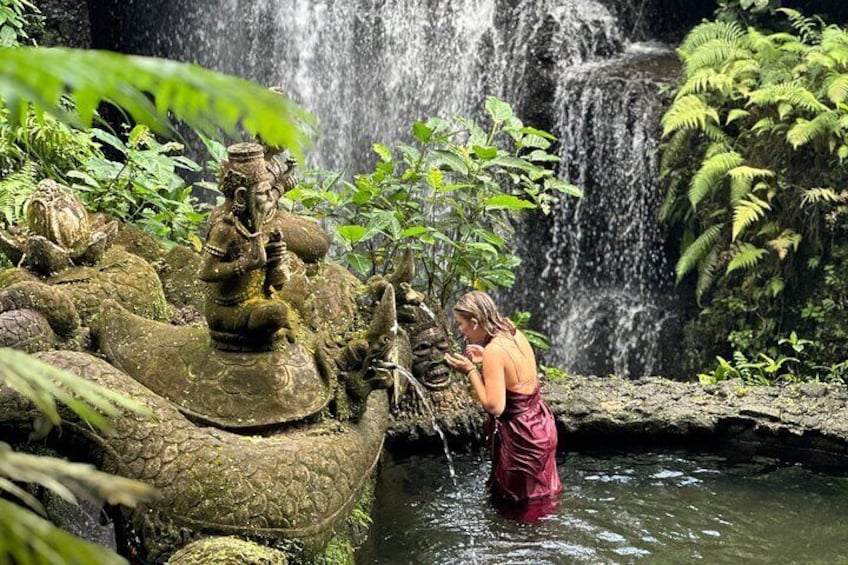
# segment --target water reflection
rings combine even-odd
[[[679,453],[649,453],[629,455],[568,454],[557,463],[565,490],[553,512],[530,523],[502,513],[484,495],[484,486],[490,467],[484,453],[472,452],[455,456],[458,487],[453,487],[442,456],[416,456],[385,463],[378,484],[371,537],[357,558],[360,564],[459,564],[471,562],[468,534],[474,535],[473,553],[479,563],[579,564],[584,563],[841,563],[848,562],[844,533],[848,524],[848,481],[770,459],[732,461],[720,456]]]

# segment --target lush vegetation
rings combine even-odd
[[[842,298],[848,289],[842,277],[846,240],[848,132],[848,31],[786,9],[777,9],[776,31],[743,27],[737,19],[727,18],[703,23],[692,30],[678,50],[684,65],[684,80],[662,122],[666,140],[661,170],[667,189],[661,216],[683,230],[681,253],[676,269],[679,282],[691,279],[701,312],[689,328],[689,345],[695,368],[716,353],[736,361],[726,365],[749,369],[760,362],[769,368],[764,375],[794,378],[831,378],[844,375],[841,362],[848,357]],[[802,353],[792,347],[790,334],[806,345]]]
[[[379,159],[372,173],[357,175],[351,182],[338,173],[320,173],[316,179],[289,193],[289,197],[332,225],[344,248],[344,260],[363,276],[387,273],[408,248],[414,250],[421,288],[443,305],[450,301],[459,288],[489,289],[512,286],[519,260],[515,250],[513,221],[528,209],[547,213],[560,194],[580,195],[579,189],[556,178],[551,167],[560,159],[549,151],[555,138],[549,133],[524,125],[508,104],[490,96],[484,104],[489,123],[483,127],[470,118],[432,118],[412,125],[412,143],[397,143],[391,148],[380,143],[372,146]]]
[[[198,170],[194,163],[178,155],[180,144],[158,142],[150,132],[173,133],[170,115],[202,134],[235,134],[243,130],[276,145],[285,145],[299,155],[307,139],[301,126],[309,117],[284,98],[247,81],[179,63],[100,52],[24,47],[34,6],[25,0],[0,0],[0,153],[0,213],[5,224],[19,219],[24,201],[40,178],[49,177],[74,185],[93,210],[104,211],[125,220],[136,221],[155,234],[178,241],[196,242],[195,229],[203,215],[194,210],[190,190],[177,174],[177,169]],[[40,503],[21,483],[40,485],[73,503],[80,496],[110,503],[132,506],[151,497],[153,489],[136,482],[98,472],[90,466],[14,452],[6,443],[0,443],[0,491],[9,498],[0,500],[0,563],[126,563],[108,549],[76,539],[36,514],[46,514]],[[95,384],[10,349],[0,349],[0,383],[29,399],[44,416],[37,420],[35,434],[41,438],[62,421],[55,401],[64,404],[85,421],[105,433],[109,431],[109,421],[127,409],[144,413],[143,407]],[[91,126],[98,106],[105,101],[118,106],[137,124],[116,135]],[[104,148],[115,160],[106,159]]]

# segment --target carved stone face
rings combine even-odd
[[[280,195],[273,185],[272,180],[269,178],[262,180],[255,185],[251,192],[252,200],[251,205],[254,221],[257,227],[262,225],[274,212],[277,208]]]
[[[31,234],[42,236],[63,248],[69,250],[79,247],[89,240],[91,233],[87,214],[83,206],[70,189],[65,188],[50,179],[40,182],[37,189],[29,201],[26,213],[27,226]]]
[[[421,381],[425,386],[433,390],[446,388],[450,383],[450,370],[444,360],[444,354],[450,350],[450,342],[448,336],[440,326],[431,326],[411,336],[411,342],[413,354],[413,362],[412,371],[415,377]]]

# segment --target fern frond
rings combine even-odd
[[[838,126],[838,120],[836,112],[830,111],[818,115],[813,120],[809,120],[798,119],[795,125],[791,127],[786,136],[788,141],[792,144],[793,148],[797,148],[810,142],[817,137],[833,133]]]
[[[835,104],[843,103],[848,97],[848,73],[843,73],[830,76],[825,87],[826,87],[828,98]]]
[[[743,165],[732,169],[728,173],[731,179],[731,187],[730,198],[731,204],[733,204],[748,193],[751,189],[754,180],[761,177],[772,177],[776,174],[771,170],[751,167]]]
[[[18,222],[23,216],[25,202],[35,190],[38,182],[38,167],[33,161],[27,161],[20,170],[0,181],[0,218],[5,224],[10,225]]]
[[[763,217],[766,211],[771,209],[770,205],[765,201],[752,194],[748,194],[745,198],[738,201],[733,209],[733,221],[731,241],[735,241],[740,234],[750,225]]]
[[[848,32],[841,28],[834,26],[828,26],[822,33],[821,50],[823,54],[831,59],[844,70],[848,63]]]
[[[677,97],[714,91],[724,94],[729,94],[733,86],[733,81],[731,77],[712,68],[704,68],[697,71],[690,77],[686,81],[678,92]]]
[[[703,231],[700,236],[693,241],[682,253],[675,267],[677,283],[679,283],[685,275],[696,267],[701,259],[712,249],[719,240],[725,224],[716,224]]]
[[[748,49],[741,47],[738,41],[723,39],[713,39],[700,46],[689,55],[684,64],[687,75],[692,76],[696,71],[706,68],[717,68],[732,61],[740,59],[747,59],[751,57],[751,53]]]
[[[711,107],[696,95],[687,95],[674,100],[670,107],[663,116],[661,122],[663,129],[663,138],[676,131],[683,129],[695,130],[704,128],[709,118],[716,124],[720,122],[717,110]]]
[[[672,167],[683,159],[689,157],[690,143],[692,136],[692,130],[684,129],[676,131],[667,142],[663,144],[661,148],[660,171],[660,176],[665,176],[670,173]]]
[[[726,119],[725,124],[728,125],[734,121],[750,116],[750,112],[742,109],[735,108],[729,111]]]
[[[799,245],[802,239],[801,235],[790,229],[786,229],[776,238],[768,241],[767,245],[776,251],[780,259],[784,260],[790,250],[797,251]]]
[[[798,32],[805,43],[813,43],[818,41],[821,37],[821,21],[811,17],[805,17],[799,12],[795,10],[787,8],[780,8],[775,11],[785,14],[789,20],[793,28]]]
[[[697,207],[698,203],[717,188],[727,173],[732,169],[741,165],[742,161],[741,155],[734,151],[730,151],[714,155],[703,162],[701,167],[692,178],[688,195],[690,202],[693,208]]]
[[[801,203],[803,206],[807,206],[825,203],[836,203],[844,200],[844,197],[831,188],[814,188],[804,190],[801,196]]]
[[[90,125],[98,103],[106,100],[126,110],[134,120],[149,125],[155,132],[172,132],[167,116],[169,112],[201,133],[215,137],[222,130],[236,137],[242,128],[273,146],[286,148],[301,156],[307,140],[305,125],[313,121],[310,115],[287,99],[262,86],[243,79],[210,71],[194,65],[147,57],[129,56],[103,51],[56,48],[23,48],[0,49],[0,96],[9,104],[11,120],[23,120],[28,103],[72,124]],[[69,92],[76,102],[76,112],[70,112],[62,106],[62,100]]]
[[[759,89],[749,93],[749,105],[767,106],[775,106],[783,102],[787,102],[811,112],[819,112],[828,110],[828,107],[819,101],[814,94],[802,86],[798,84],[790,82],[781,82],[783,83],[767,85]]]
[[[695,26],[687,35],[679,48],[686,53],[690,53],[708,42],[721,39],[735,44],[741,41],[745,35],[745,30],[736,22],[708,21]]]
[[[775,123],[772,118],[762,118],[755,123],[752,127],[752,132],[759,135],[765,132],[768,132],[774,129]]]
[[[829,71],[835,70],[837,66],[837,61],[832,57],[825,53],[818,51],[811,51],[805,55],[805,61],[808,67],[821,67]]]
[[[6,500],[0,499],[0,512],[4,518],[0,522],[0,538],[4,543],[0,545],[0,563],[78,563],[96,563],[100,565],[118,565],[127,564],[126,560],[110,549],[81,539],[56,527],[50,522]]]
[[[762,258],[768,253],[765,249],[759,248],[749,243],[736,243],[731,250],[731,258],[726,271],[726,275],[734,271],[740,269],[749,269],[757,265]]]
[[[696,302],[700,305],[704,296],[712,286],[718,275],[718,265],[720,254],[720,248],[715,245],[701,261],[698,267],[698,277],[695,290],[696,296]]]

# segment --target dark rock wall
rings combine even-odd
[[[92,46],[92,37],[88,3],[83,0],[42,0],[35,3],[44,16],[44,26],[33,35],[39,46],[64,46],[78,48],[88,48]]]

